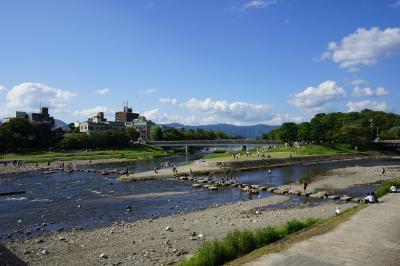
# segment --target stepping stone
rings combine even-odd
[[[329,199],[335,200],[340,199],[340,196],[338,195],[332,195],[328,196],[328,200]]]
[[[273,187],[269,188],[267,188],[268,193],[269,192],[273,192],[279,188]]]
[[[258,189],[261,189],[259,190],[263,192],[267,191],[267,187],[263,186],[262,186]]]
[[[183,180],[188,180],[188,177],[184,176],[182,176],[181,175],[180,180],[185,181]]]
[[[347,202],[351,200],[352,198],[352,197],[345,195],[343,196],[341,196],[340,199],[342,201]]]
[[[307,197],[308,197],[313,193],[309,192],[301,192],[301,195]]]
[[[199,184],[195,183],[197,184],[192,184],[192,187],[195,188],[200,188],[201,186],[201,184]]]
[[[210,186],[209,188],[208,186],[208,190],[214,191],[218,190],[218,188],[214,186]]]
[[[295,195],[301,195],[302,192],[298,190],[295,190],[295,192],[294,190],[292,194]]]
[[[202,186],[207,189],[213,185],[209,185],[207,184]]]
[[[352,198],[351,201],[357,203],[359,203],[363,201],[359,198]]]

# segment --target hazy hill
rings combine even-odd
[[[254,138],[259,137],[263,134],[268,132],[273,129],[280,126],[274,126],[262,124],[253,125],[249,126],[239,126],[228,124],[219,124],[203,125],[195,126],[185,125],[178,123],[171,123],[169,124],[163,124],[166,126],[176,128],[184,128],[188,130],[193,129],[193,130],[200,129],[219,131],[223,132],[230,136],[240,136],[246,138]]]

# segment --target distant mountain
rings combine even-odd
[[[264,134],[275,128],[280,126],[274,126],[262,124],[253,125],[249,126],[239,126],[228,124],[222,124],[224,123],[219,124],[203,125],[195,126],[185,125],[178,123],[171,123],[169,124],[164,124],[164,126],[175,128],[184,128],[188,130],[204,129],[207,130],[220,131],[230,136],[240,136],[246,138],[254,138],[259,137]]]
[[[55,123],[56,125],[65,129],[66,129],[70,128],[68,126],[68,124],[61,120],[55,119]]]

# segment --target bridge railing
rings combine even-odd
[[[234,139],[230,139],[228,140],[193,140],[171,141],[150,141],[146,142],[147,144],[156,146],[159,145],[191,145],[195,144],[197,145],[202,144],[200,145],[217,144],[241,144],[245,145],[246,144],[257,144],[261,145],[276,144],[282,144],[278,142],[277,142],[262,140]]]

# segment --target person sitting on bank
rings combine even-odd
[[[375,202],[378,202],[378,198],[376,194],[374,193],[376,192],[371,192],[371,194],[374,198]]]
[[[396,193],[400,192],[400,189],[396,188],[396,186],[392,185],[389,190],[390,193]]]
[[[369,203],[375,203],[375,199],[373,195],[370,194],[372,193],[368,193],[366,197],[364,199],[364,203],[368,204]]]

